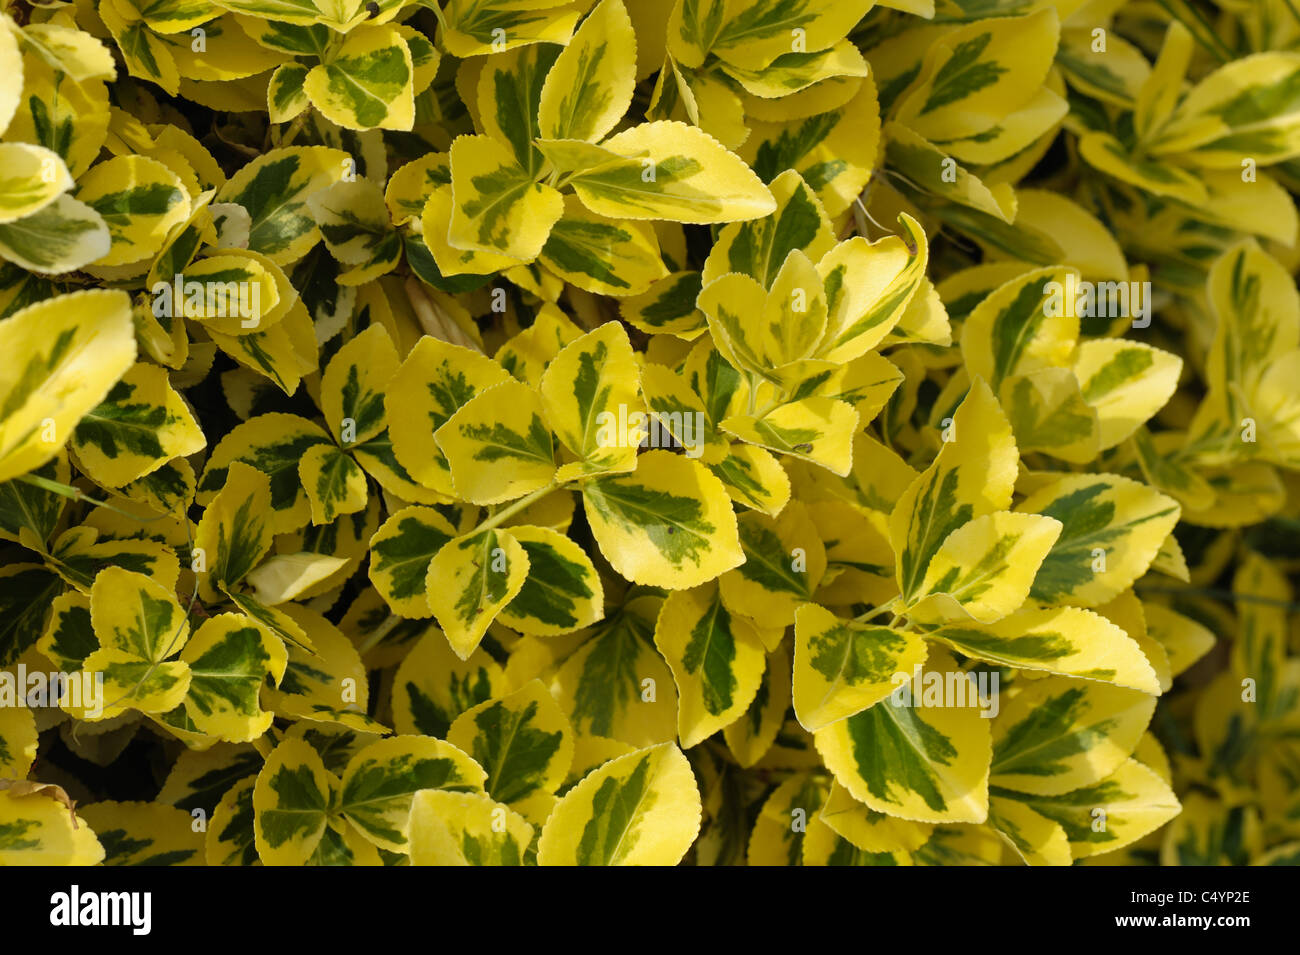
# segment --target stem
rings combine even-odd
[[[33,474],[23,474],[18,479],[22,482],[71,499],[78,500],[84,497],[84,493],[74,487]]]
[[[386,638],[402,619],[395,615],[391,615],[366,638],[357,649],[359,654],[363,656]]]
[[[125,517],[144,523],[150,523],[172,515],[163,514],[153,517],[143,517],[131,513],[106,502],[90,497],[78,488],[29,473],[19,476],[16,480],[75,501],[87,503],[108,510]]]
[[[877,227],[882,233],[889,234],[891,230],[888,229],[872,217],[863,201],[861,195],[855,199],[856,205],[865,219]],[[870,198],[869,194],[874,182],[874,176],[873,179],[864,190],[863,194]]]
[[[291,145],[303,128],[306,119],[310,111],[310,106],[298,114],[290,123],[289,127],[280,138],[277,144],[277,148],[283,148]]]
[[[437,20],[439,25],[445,34],[448,29],[444,13],[437,0],[429,0],[423,6],[427,9],[431,10]]]
[[[559,483],[553,481],[547,485],[519,499],[507,507],[491,515],[475,527],[471,533],[476,533],[494,528],[510,517],[523,510],[536,501],[561,487]]]
[[[337,56],[346,38],[344,35],[331,30],[324,49],[320,56],[320,61],[325,64],[329,64],[333,62]]]
[[[890,601],[889,603],[879,606],[873,610],[855,617],[853,622],[858,623],[863,623],[868,622],[890,611],[894,602]]]

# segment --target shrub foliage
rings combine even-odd
[[[0,37],[0,863],[280,865],[1293,863],[1300,859],[1300,645],[1289,575],[1300,558],[1300,302],[1295,283],[1300,144],[1300,16],[1291,0],[443,0],[76,0],[6,3]]]

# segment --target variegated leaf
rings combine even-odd
[[[522,545],[506,531],[487,529],[448,541],[429,563],[427,579],[428,604],[458,656],[466,660],[479,644],[495,616],[519,594],[529,573],[529,558]]]
[[[1038,490],[1019,505],[1018,512],[1038,514],[1058,520],[1063,528],[1039,569],[1029,595],[1041,603],[1071,603],[1088,606],[1101,605],[1131,585],[1147,569],[1180,516],[1178,503],[1145,485],[1123,477],[1104,475],[1077,475],[1061,479]]]
[[[504,695],[507,684],[502,669],[483,649],[477,649],[464,661],[454,654],[445,636],[432,628],[411,649],[396,672],[393,690],[393,723],[399,733],[445,738],[452,723],[465,711],[476,705]]]
[[[1007,700],[994,723],[991,785],[1022,792],[1057,795],[1102,781],[1132,755],[1155,710],[1155,698],[1139,691],[1087,681],[1055,677],[1031,681]]]
[[[930,562],[950,533],[974,519],[996,511],[1008,509],[1019,458],[1010,426],[984,380],[977,379],[951,421],[951,440],[946,441],[933,464],[909,485],[893,508],[889,523],[890,537],[898,558],[898,577],[904,600],[912,600],[921,588]]]
[[[776,207],[772,195],[743,161],[701,130],[679,122],[659,121],[632,127],[606,140],[602,147],[623,158],[573,175],[570,181],[582,202],[593,212],[614,219],[661,219],[692,223],[733,222],[768,216]]]
[[[622,0],[601,0],[559,55],[547,75],[541,92],[537,115],[540,134],[543,138],[597,142],[612,130],[631,104],[636,77],[636,39],[632,24]]]
[[[611,760],[564,795],[547,820],[540,837],[537,862],[541,865],[676,865],[685,854],[698,833],[701,816],[700,794],[688,761],[675,744],[665,743]]]
[[[411,52],[401,34],[393,27],[366,24],[349,33],[331,58],[311,68],[302,87],[317,109],[331,122],[348,129],[410,129],[414,121],[414,90]]]
[[[567,449],[580,459],[561,468],[556,476],[558,482],[589,474],[630,471],[636,466],[637,450],[647,430],[636,365],[627,332],[618,322],[608,322],[564,347],[551,362],[542,377],[540,389],[547,422]]]
[[[217,202],[238,204],[247,211],[251,219],[247,248],[265,255],[278,265],[288,265],[302,258],[320,238],[320,233],[307,205],[307,197],[341,179],[356,165],[354,159],[342,150],[322,146],[273,148],[240,169],[218,192]]]
[[[391,852],[407,852],[412,798],[419,790],[440,789],[456,792],[482,792],[487,773],[472,759],[449,742],[425,737],[396,737],[370,744],[355,755],[342,773],[337,798],[337,811],[357,828],[362,835],[377,846]]]
[[[699,463],[658,449],[639,456],[636,473],[594,478],[583,487],[584,508],[598,546],[616,570],[626,578],[644,584],[682,590],[703,583],[740,564],[744,559],[729,498],[720,482]]]
[[[0,325],[0,347],[12,372],[0,380],[3,414],[0,424],[0,480],[6,481],[39,467],[54,457],[71,435],[76,422],[101,402],[134,361],[136,351],[128,296],[118,291],[94,290],[44,300],[14,313]]]
[[[525,818],[504,805],[481,793],[462,793],[432,789],[418,791],[412,800],[409,840],[410,864],[416,866],[522,866],[534,836],[534,829]]]
[[[190,455],[202,449],[206,441],[191,411],[169,382],[165,368],[138,362],[113,387],[103,401],[83,417],[74,430],[71,445],[83,470],[105,486],[116,487],[137,480],[160,467],[172,458]]]
[[[1065,607],[1056,609],[1025,609],[991,624],[947,624],[928,634],[947,643],[965,655],[1023,669],[1039,670],[1103,681],[1157,695],[1161,688],[1155,672],[1139,646],[1125,631],[1097,613],[1077,607]]]
[[[951,658],[941,654],[932,657],[924,678],[938,681],[937,702],[927,702],[924,692],[913,692],[905,702],[896,697],[885,699],[849,718],[831,724],[815,733],[816,746],[828,768],[853,797],[879,812],[921,822],[983,822],[988,812],[988,769],[991,752],[990,723],[974,708],[975,688],[964,686],[969,676],[956,668]],[[944,697],[948,685],[965,689],[962,699]]]
[[[495,504],[524,496],[549,484],[556,474],[552,434],[544,419],[543,400],[534,389],[513,379],[488,388],[468,401],[437,430],[435,438],[450,467],[452,483],[460,498],[478,504]]]
[[[678,691],[678,713],[680,745],[689,749],[742,716],[757,692],[765,663],[765,652],[753,622],[727,609],[716,584],[706,584],[693,589],[673,592],[665,601],[655,628],[655,644],[671,666]]]
[[[803,726],[812,733],[875,705],[898,689],[897,674],[910,679],[915,668],[925,661],[927,654],[926,644],[916,634],[881,626],[872,626],[840,618],[814,604],[804,604],[796,615],[793,685],[793,699],[796,715]]]
[[[649,594],[634,598],[586,634],[579,648],[565,659],[555,675],[552,689],[579,737],[607,737],[635,746],[646,746],[675,739],[677,732],[677,699],[672,672],[653,644],[655,624],[663,599]]]
[[[492,798],[529,816],[530,805],[554,792],[565,779],[573,758],[574,737],[569,722],[545,685],[533,679],[511,694],[475,705],[457,717],[447,734],[447,741],[472,756],[488,773],[484,788]]]
[[[604,595],[601,580],[590,558],[582,548],[568,537],[551,528],[530,526],[511,526],[510,536],[521,545],[528,561],[528,576],[518,594],[500,611],[501,622],[523,633],[544,636],[556,636],[590,626],[604,617]]]
[[[189,667],[191,679],[183,702],[187,713],[200,732],[231,742],[245,742],[261,736],[271,725],[274,714],[262,711],[258,699],[263,684],[268,677],[278,684],[284,674],[288,659],[284,644],[272,638],[241,614],[221,614],[204,622],[193,634],[180,658]]]

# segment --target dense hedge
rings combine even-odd
[[[1293,0],[214,0],[7,2],[0,42],[0,864],[849,864],[1292,863],[1300,860],[1300,639],[1290,577],[1300,565],[1300,319],[1295,192],[1300,183],[1300,12]]]

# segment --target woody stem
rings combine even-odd
[[[472,533],[476,533],[494,528],[515,514],[525,509],[533,503],[562,486],[554,481],[547,485],[519,499],[507,507],[492,514],[482,522],[476,526]]]

